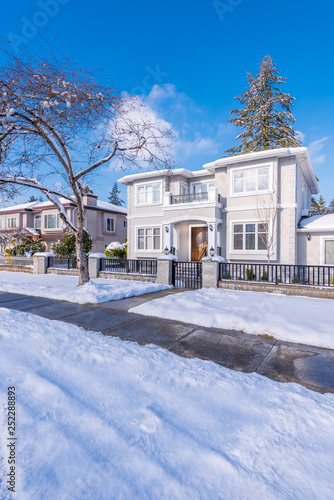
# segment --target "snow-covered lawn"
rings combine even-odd
[[[208,361],[183,358],[155,346],[144,347],[56,321],[51,321],[25,313],[0,308],[0,498],[8,499],[6,481],[8,449],[6,417],[7,386],[15,386],[17,395],[17,496],[20,500],[71,499],[193,499],[290,499],[332,498],[334,459],[334,395],[316,393],[294,384],[281,384],[255,374],[245,374],[232,371]]]
[[[127,280],[115,280],[98,278],[93,280],[81,287],[78,286],[78,277],[54,275],[50,274],[46,275],[37,275],[22,273],[16,273],[8,271],[0,271],[0,291],[25,294],[35,296],[68,301],[82,304],[89,303],[98,303],[151,293],[169,288],[167,286],[153,283]]]
[[[256,292],[232,291],[212,288],[185,292],[160,298],[135,307],[129,311],[140,314],[192,323],[200,326],[221,328],[242,331],[252,334],[266,334],[282,340],[334,349],[334,300],[292,296]]]

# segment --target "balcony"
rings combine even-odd
[[[221,195],[218,192],[216,188],[209,188],[209,190],[205,192],[191,193],[184,194],[178,195],[174,195],[170,192],[166,192],[164,195],[164,206],[173,205],[181,205],[195,203],[209,203],[216,202],[222,204],[223,202]]]

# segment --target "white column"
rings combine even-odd
[[[169,251],[173,246],[173,224],[166,224],[164,225],[163,226],[163,252],[166,247],[167,247]]]

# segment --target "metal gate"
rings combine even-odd
[[[173,261],[173,284],[175,287],[197,289],[202,288],[202,262],[185,262]]]

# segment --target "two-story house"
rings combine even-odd
[[[27,236],[41,236],[46,244],[46,249],[50,250],[53,244],[59,240],[63,235],[66,228],[59,216],[57,208],[50,201],[44,202],[34,202],[0,209],[0,234],[4,232],[17,232],[21,230],[25,230]],[[106,246],[112,242],[117,241],[124,242],[127,232],[127,209],[99,200],[97,196],[92,194],[84,194],[85,220],[85,228],[89,233],[93,241],[92,252],[103,252]],[[71,221],[76,225],[77,209],[75,204],[65,199],[60,199],[68,216]]]
[[[269,150],[224,158],[204,165],[202,171],[191,171],[184,169],[176,169],[172,171],[155,171],[125,176],[118,181],[127,185],[128,211],[128,258],[138,259],[155,258],[168,248],[182,261],[196,261],[207,255],[210,249],[230,262],[264,262],[291,264],[308,264],[311,258],[310,247],[313,238],[305,227],[305,221],[310,214],[311,206],[311,196],[319,192],[317,182],[306,147]],[[312,249],[312,265],[315,259],[320,263],[329,264],[325,258],[320,257],[321,249],[317,247],[314,239]],[[334,234],[334,225],[330,231]]]

